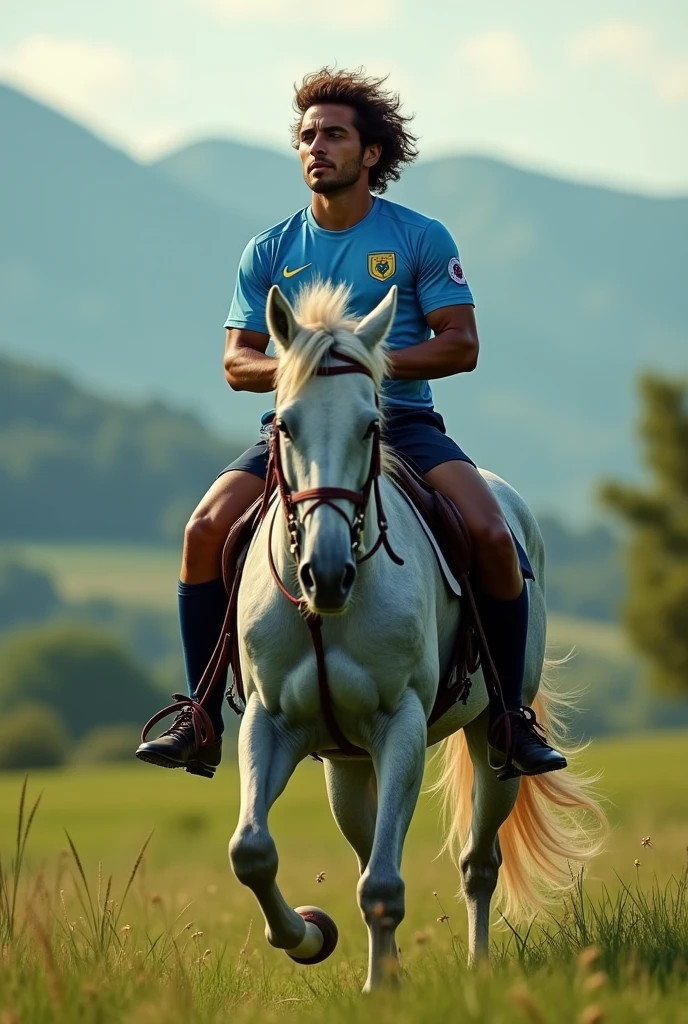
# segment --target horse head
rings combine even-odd
[[[377,393],[388,365],[384,343],[396,311],[396,287],[392,287],[380,304],[360,322],[346,317],[347,288],[318,282],[300,293],[295,310],[276,285],[269,291],[266,318],[278,353],[276,413],[273,431],[273,455],[303,600],[312,614],[336,614],[346,610],[357,576],[357,556],[365,547],[368,502],[380,467],[380,414]]]

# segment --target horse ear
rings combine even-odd
[[[397,286],[393,285],[380,303],[356,326],[354,333],[366,346],[370,350],[385,340],[391,328],[395,316],[397,300]]]
[[[278,286],[274,284],[270,289],[268,296],[266,310],[266,318],[271,336],[282,350],[287,350],[290,346],[299,329],[298,323],[291,305]]]

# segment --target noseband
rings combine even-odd
[[[375,543],[366,554],[356,560],[359,565],[372,557],[382,545],[390,557],[397,565],[404,565],[403,560],[393,551],[387,535],[388,525],[382,506],[379,484],[381,468],[381,442],[379,425],[373,431],[371,460],[367,476],[361,489],[357,491],[336,487],[321,487],[308,489],[294,493],[290,488],[283,470],[280,437],[280,420],[274,419],[270,441],[270,464],[262,512],[265,517],[273,482],[277,485],[286,519],[290,542],[290,551],[296,562],[300,556],[300,530],[306,519],[321,507],[326,506],[332,509],[346,521],[350,529],[352,554],[356,555],[359,550],[370,496],[374,492],[377,517],[378,536]],[[319,366],[314,375],[324,377],[358,373],[372,378],[370,371],[360,363],[344,354],[332,352],[342,365]],[[295,605],[302,606],[303,602],[288,592],[277,572],[272,551],[274,516],[270,525],[268,550],[271,573],[280,589]],[[336,499],[350,501],[356,509],[353,521],[335,503]],[[309,501],[313,503],[299,516],[297,505]]]

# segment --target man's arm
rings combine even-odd
[[[479,343],[473,305],[468,304],[441,307],[428,314],[426,320],[435,336],[424,342],[391,353],[391,367],[390,376],[394,379],[408,379],[412,380],[435,379],[474,370],[478,362]]]
[[[227,328],[224,361],[225,378],[234,391],[249,391],[259,393],[266,393],[275,389],[274,379],[278,363],[276,359],[265,354],[269,341],[269,335],[245,329]]]

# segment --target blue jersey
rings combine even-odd
[[[351,228],[340,231],[325,230],[318,225],[309,207],[250,240],[243,254],[226,327],[269,333],[265,317],[268,289],[276,283],[293,304],[300,288],[315,277],[351,286],[350,313],[356,318],[365,316],[379,303],[393,283],[398,287],[397,312],[387,343],[391,349],[401,349],[423,342],[432,335],[424,317],[440,307],[473,303],[472,294],[464,276],[455,242],[442,223],[376,196],[369,214]],[[432,408],[432,393],[427,380],[386,380],[383,385],[383,400],[388,405]]]

